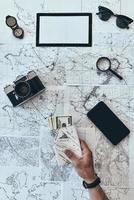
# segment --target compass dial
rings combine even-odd
[[[24,34],[24,32],[22,28],[19,27],[15,29],[14,32],[15,37],[19,38],[23,38]]]
[[[7,16],[6,18],[6,22],[9,27],[13,27],[17,24],[17,20],[13,17],[11,16]]]

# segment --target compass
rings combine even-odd
[[[11,16],[8,15],[6,18],[6,22],[7,26],[11,28],[13,32],[13,35],[17,38],[22,39],[24,36],[24,30],[20,27],[18,25],[17,21],[15,17]]]

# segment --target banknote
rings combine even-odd
[[[65,116],[53,116],[49,117],[48,122],[49,120],[49,126],[51,130],[54,130],[59,129],[63,127],[71,126],[72,124],[72,116],[67,115]]]
[[[72,151],[80,158],[82,155],[80,144],[80,142],[78,136],[77,131],[75,127],[76,126],[69,126],[67,127],[63,127],[57,130],[56,133],[54,148],[56,158],[59,165],[64,165],[70,163],[71,163],[71,161],[65,154],[65,150],[68,149]]]

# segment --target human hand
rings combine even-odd
[[[84,179],[85,181],[89,183],[93,182],[96,178],[96,177],[93,164],[93,159],[91,150],[90,150],[85,142],[86,141],[80,140],[80,143],[82,151],[82,157],[80,158],[78,158],[78,156],[74,154],[75,153],[68,149],[65,152],[65,153],[70,160],[71,160],[74,166],[76,171],[80,177]]]

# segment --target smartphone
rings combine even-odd
[[[103,134],[110,140],[113,145],[116,145],[122,141],[125,137],[129,135],[130,131],[123,123],[110,109],[104,102],[99,102],[96,106],[87,113],[88,118],[92,121]]]

